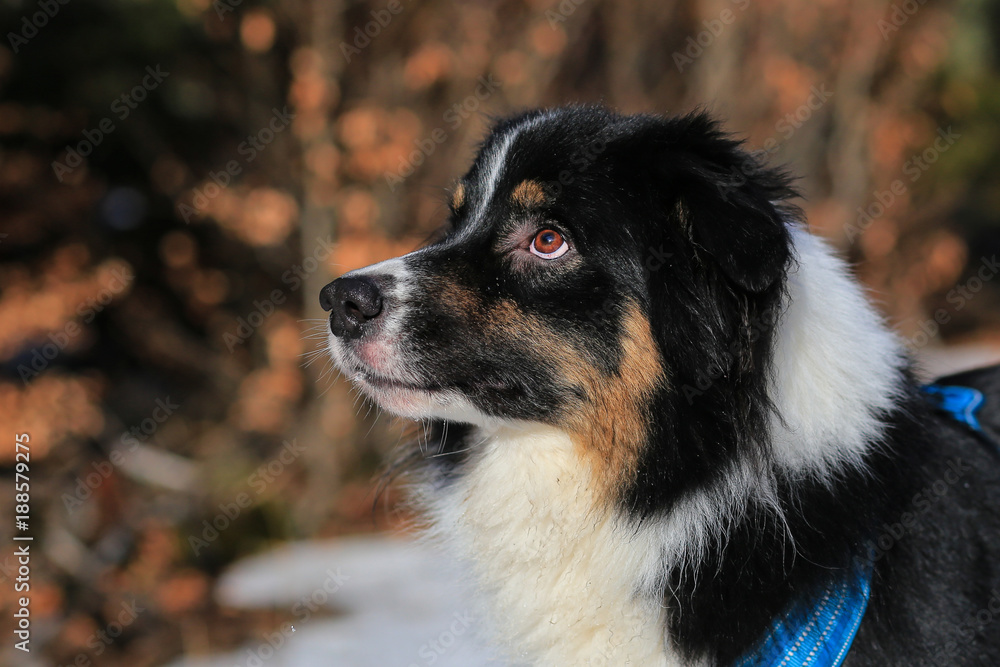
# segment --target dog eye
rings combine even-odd
[[[555,259],[565,254],[569,248],[568,244],[559,232],[551,229],[543,229],[536,234],[531,243],[530,250],[535,255],[545,259]]]

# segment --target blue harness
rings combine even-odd
[[[735,662],[733,667],[839,667],[847,655],[866,610],[870,595],[872,570],[869,564],[855,569],[850,576],[830,584],[817,602],[811,599],[798,600],[780,617],[774,621],[769,631],[756,647]],[[982,393],[972,388],[931,384],[922,388],[940,410],[977,431],[982,430],[976,415],[985,400]]]
[[[865,612],[870,594],[871,570],[869,566],[855,571],[851,577],[831,584],[816,603],[810,599],[797,601],[784,615],[775,620],[765,638],[752,650],[734,663],[734,667],[838,667],[844,660]]]
[[[983,431],[976,416],[984,401],[984,397],[982,393],[974,389],[960,386],[931,384],[922,387],[923,391],[934,401],[938,409],[949,414],[958,421],[966,424],[976,431]]]

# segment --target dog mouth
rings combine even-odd
[[[452,383],[440,383],[426,382],[412,377],[404,379],[386,376],[360,364],[354,366],[351,378],[359,388],[380,406],[402,416],[421,419],[434,416],[447,417],[442,409],[464,405],[476,399],[472,397],[485,393],[498,393],[509,395],[514,391],[510,385],[498,382],[465,380]]]
[[[438,392],[445,388],[439,383],[425,381],[412,367],[397,351],[395,345],[379,341],[370,341],[357,344],[346,344],[331,337],[330,350],[335,363],[346,377],[374,399],[390,394],[418,393],[427,394]]]
[[[493,373],[483,372],[471,377],[469,373],[456,373],[456,368],[444,369],[439,362],[410,358],[393,345],[364,348],[331,340],[331,352],[335,362],[345,377],[359,390],[382,409],[403,418],[420,420],[432,418],[454,420],[470,423],[485,423],[495,418],[495,412],[484,407],[496,403],[509,404],[516,403],[523,392],[512,385],[509,378],[496,377]]]
[[[445,389],[443,385],[428,383],[418,383],[384,376],[366,368],[358,368],[354,376],[355,380],[365,386],[382,391],[401,391],[431,393],[439,392]]]
[[[418,377],[393,377],[382,374],[360,363],[355,363],[349,377],[357,387],[381,408],[403,418],[419,420],[432,418],[449,419],[459,419],[463,421],[475,421],[480,417],[478,411],[472,406],[466,393],[457,385],[427,382]]]

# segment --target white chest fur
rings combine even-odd
[[[439,490],[429,502],[437,533],[472,564],[477,586],[486,595],[488,612],[513,658],[538,666],[565,667],[569,665],[665,667],[682,663],[671,659],[664,646],[664,610],[661,601],[638,595],[644,567],[648,569],[646,537],[620,524],[613,510],[595,505],[591,475],[569,437],[557,430],[534,426],[524,430],[505,428],[495,431],[478,450],[468,471],[442,494]]]

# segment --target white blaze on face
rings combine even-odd
[[[541,124],[551,116],[551,112],[543,112],[516,126],[509,128],[483,156],[478,175],[475,191],[475,200],[472,204],[466,225],[457,238],[461,238],[482,221],[495,196],[511,151],[517,139],[523,132]]]

